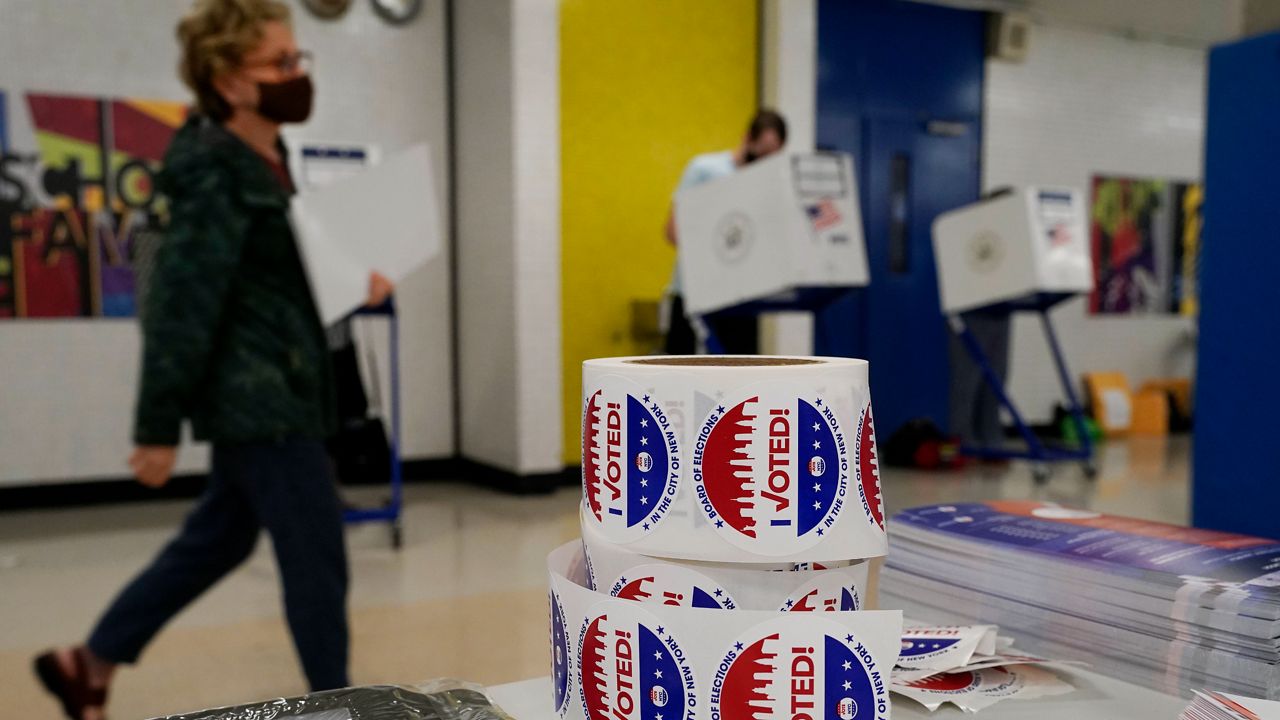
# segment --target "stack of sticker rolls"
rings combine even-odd
[[[898,657],[902,627],[901,612],[866,610],[869,562],[887,551],[866,361],[856,359],[752,356],[674,356],[590,360],[583,367],[581,540],[561,546],[549,556],[553,702],[558,717],[578,720],[750,720],[889,719],[890,673]]]

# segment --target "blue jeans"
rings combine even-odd
[[[290,439],[281,441],[214,445],[210,478],[207,489],[177,535],[153,562],[123,590],[99,621],[88,641],[89,650],[102,659],[117,663],[134,663],[153,636],[175,615],[249,557],[263,528],[270,533],[282,581],[285,610],[302,666],[313,691],[348,686],[348,630],[346,608],[348,573],[340,508],[329,459],[319,440]]]

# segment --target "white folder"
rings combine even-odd
[[[325,326],[337,321],[365,303],[368,295],[370,272],[378,272],[397,284],[440,252],[442,240],[428,145],[418,144],[383,160],[380,164],[325,185],[300,191],[291,202],[292,222],[317,308]]]

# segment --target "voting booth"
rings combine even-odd
[[[685,308],[690,315],[702,315],[762,300],[782,302],[797,301],[806,290],[844,289],[868,284],[868,271],[852,156],[844,153],[795,153],[781,152],[751,164],[726,177],[681,191],[675,199],[675,215]]]
[[[1033,477],[1043,482],[1049,478],[1049,462],[1081,462],[1088,478],[1097,475],[1082,411],[1047,310],[1063,301],[1093,289],[1093,273],[1083,192],[1072,188],[1030,186],[1013,190],[937,216],[932,228],[941,308],[962,345],[981,369],[984,380],[1006,410],[1027,447],[1026,451],[995,447],[961,446],[963,455],[991,459],[1023,458],[1033,462]],[[1038,312],[1078,438],[1077,447],[1060,447],[1047,444],[1035,435],[1007,394],[988,357],[964,321],[963,313],[1008,314],[1019,311]]]
[[[949,314],[1016,301],[1041,293],[1062,294],[1090,293],[1094,286],[1083,192],[1068,188],[1028,187],[940,215],[933,224],[933,240],[943,312]]]

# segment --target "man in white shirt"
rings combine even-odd
[[[755,114],[741,143],[736,149],[698,155],[687,164],[675,192],[731,174],[738,168],[779,151],[785,144],[787,133],[786,121],[778,112],[763,108]],[[723,346],[727,354],[755,354],[758,350],[757,317],[752,314],[742,315],[721,315],[709,319],[710,329]],[[670,303],[668,329],[664,349],[667,354],[692,354],[697,350],[698,339],[684,311],[678,260],[669,287]],[[674,218],[674,200],[665,225],[665,237],[673,246],[678,242]]]

